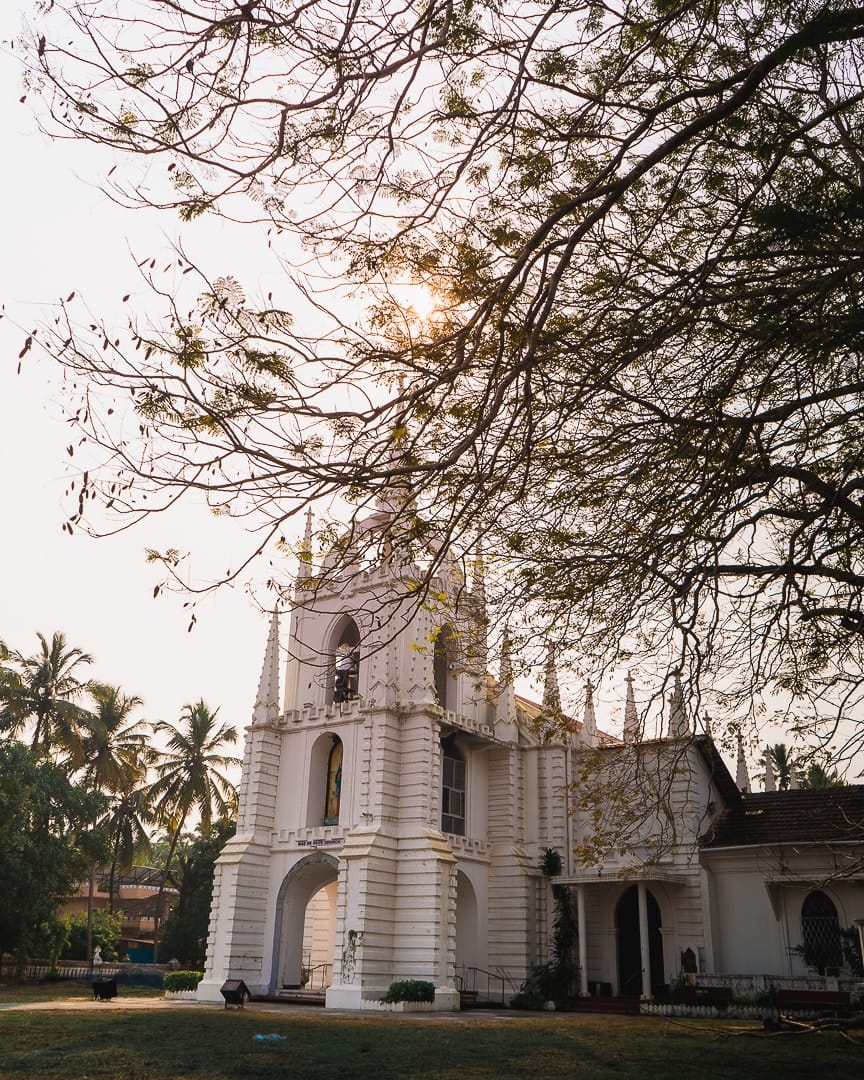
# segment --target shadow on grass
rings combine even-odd
[[[92,979],[95,975],[91,978],[68,980],[48,980],[29,982],[18,982],[10,980],[0,980],[0,1009],[15,1004],[35,1003],[57,1001],[92,1000]],[[128,985],[122,982],[119,986],[119,994],[137,997],[163,997],[162,987],[146,986],[136,984]]]
[[[706,1022],[697,1025],[669,1024],[659,1019],[608,1017],[513,1018],[465,1021],[457,1019],[427,1023],[414,1020],[343,1019],[247,1012],[197,1012],[192,1010],[122,1013],[122,1002],[103,1012],[7,1012],[0,1015],[0,1076],[5,1080],[124,1078],[135,1080],[271,1080],[278,1078],[325,1080],[374,1077],[378,1080],[515,1080],[555,1078],[649,1080],[672,1077],[676,1080],[742,1080],[771,1072],[808,1080],[823,1072],[838,1080],[859,1080],[864,1038],[851,1043],[837,1034],[722,1038],[737,1025]],[[285,1040],[255,1041],[257,1033],[282,1034]]]

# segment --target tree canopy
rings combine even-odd
[[[167,832],[165,870],[167,876],[182,827],[197,813],[201,850],[209,850],[210,867],[229,832],[236,801],[235,788],[223,770],[239,762],[218,752],[224,741],[236,741],[236,729],[215,723],[215,713],[202,702],[185,707],[178,724],[134,719],[142,700],[109,683],[93,680],[83,684],[72,672],[76,665],[92,659],[58,632],[49,640],[40,634],[41,654],[31,658],[0,643],[0,874],[8,885],[0,902],[0,952],[16,950],[22,959],[40,947],[56,958],[68,937],[69,926],[54,919],[58,907],[90,876],[87,914],[84,918],[85,956],[91,956],[91,943],[102,941],[93,902],[97,864],[108,867],[109,909],[114,911],[116,875],[152,853],[151,835],[161,826]],[[197,868],[187,884],[186,906],[207,888],[207,865]],[[177,933],[186,934],[184,910]],[[105,929],[113,933],[114,921],[108,918]]]
[[[177,850],[177,866],[174,875],[178,882],[179,895],[175,906],[165,923],[161,941],[163,955],[178,960],[183,967],[193,970],[204,970],[215,867],[215,862],[228,839],[234,834],[236,822],[222,818],[214,822],[210,832],[199,831]]]
[[[184,706],[178,726],[159,721],[154,726],[154,734],[166,736],[168,746],[156,766],[157,776],[150,790],[157,817],[166,827],[169,841],[157,898],[158,911],[168,874],[183,830],[192,812],[197,810],[200,817],[200,835],[206,839],[210,837],[215,819],[218,824],[236,817],[237,791],[223,770],[240,764],[240,760],[224,753],[226,744],[235,744],[238,737],[236,728],[217,721],[218,709],[212,710],[203,700]],[[154,961],[159,957],[160,927],[157,919],[154,937]]]
[[[80,846],[80,840],[102,807],[103,801],[99,793],[71,783],[63,770],[23,744],[0,741],[0,874],[5,885],[0,892],[0,953],[20,949],[25,955],[38,935],[42,924],[51,920],[60,905],[85,876],[86,860]]]
[[[60,313],[48,346],[86,386],[77,419],[103,459],[85,474],[69,528],[98,511],[146,513],[198,488],[223,512],[251,514],[259,525],[252,553],[280,546],[300,508],[338,494],[362,512],[384,506],[390,514],[388,548],[431,553],[428,582],[450,544],[471,547],[483,535],[490,605],[518,641],[544,635],[596,667],[637,656],[673,657],[697,687],[712,683],[743,699],[768,686],[850,714],[862,687],[862,336],[864,11],[844,0],[749,3],[436,0],[417,6],[276,0],[141,0],[135,5],[57,0],[32,35],[30,84],[46,101],[49,131],[111,146],[123,165],[105,181],[118,200],[170,209],[186,221],[210,213],[261,224],[290,269],[294,296],[253,300],[227,268],[217,274],[179,258],[198,286],[190,303],[171,292],[148,255],[140,269],[166,303],[164,321],[79,325],[71,300]],[[435,307],[424,319],[407,308],[405,282],[428,290]],[[365,306],[358,314],[335,281],[347,282]],[[312,302],[318,322],[293,319]],[[129,407],[139,424],[137,440],[128,434]]]
[[[57,752],[74,768],[83,763],[83,730],[88,714],[76,700],[88,691],[89,683],[80,677],[82,666],[92,664],[92,658],[77,647],[68,646],[64,634],[55,631],[50,642],[39,633],[40,652],[30,657],[6,650],[6,663],[0,674],[0,730],[16,734],[28,727],[32,728],[31,746],[34,751]]]

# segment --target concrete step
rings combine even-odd
[[[323,990],[308,990],[301,988],[283,988],[278,991],[276,996],[277,1000],[294,1004],[302,1004],[324,1006],[326,999],[326,992]]]

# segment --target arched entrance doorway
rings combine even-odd
[[[457,870],[457,888],[455,930],[455,958],[457,974],[464,977],[466,970],[470,968],[485,968],[486,960],[479,924],[477,897],[471,881],[463,871]]]
[[[301,976],[307,989],[324,990],[332,984],[337,902],[337,883],[335,879],[317,891],[308,902],[304,922]]]
[[[839,969],[843,961],[843,954],[840,925],[836,906],[826,893],[818,890],[809,893],[802,904],[801,917],[802,949],[805,962],[824,975],[827,969]]]
[[[306,983],[313,968],[310,987],[320,989],[330,983],[335,943],[337,859],[323,852],[314,852],[300,861],[289,871],[280,889],[276,910],[273,973],[271,980],[271,994],[285,988],[298,988]]]
[[[619,899],[616,910],[617,957],[618,963],[618,992],[622,995],[640,995],[642,991],[642,970],[638,899],[638,887],[634,885],[627,889]],[[646,889],[651,988],[653,994],[665,983],[660,908],[653,894]]]

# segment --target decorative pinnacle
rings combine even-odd
[[[505,624],[502,636],[499,675],[499,682],[502,687],[511,685],[513,681],[513,675],[510,634],[509,629],[509,625]]]
[[[300,565],[298,571],[298,578],[302,580],[310,578],[312,574],[312,533],[313,513],[311,507],[307,507],[305,528],[301,551]]]
[[[640,737],[640,724],[636,706],[632,672],[628,672],[626,679],[626,695],[624,715],[623,735],[626,742],[638,742]]]
[[[595,746],[597,742],[597,730],[595,709],[593,697],[594,689],[592,682],[587,680],[585,690],[585,702],[581,735],[582,740],[586,746]]]
[[[683,703],[683,692],[680,671],[676,669],[673,690],[669,700],[669,706],[668,735],[671,738],[690,735],[690,731]]]
[[[739,729],[737,736],[736,786],[744,793],[749,793],[751,789],[743,743],[743,737]]]
[[[546,661],[544,687],[542,702],[542,707],[545,712],[559,714],[561,709],[560,696],[560,691],[554,653],[554,650],[550,648]]]
[[[279,621],[278,610],[274,609],[271,618],[267,644],[252,719],[253,724],[267,723],[277,717],[279,706]]]
[[[776,783],[770,746],[766,745],[764,753],[764,765],[765,769],[764,786],[765,792],[772,792],[776,791]]]

